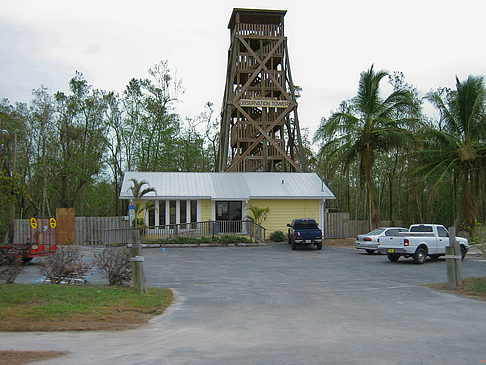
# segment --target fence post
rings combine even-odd
[[[455,273],[456,277],[455,278],[457,287],[458,286],[462,286],[462,258],[460,246],[458,242],[456,240],[456,234],[455,227],[451,227],[453,239],[454,254],[456,257],[455,261],[454,259],[455,269]],[[460,257],[460,259],[457,258]]]
[[[449,227],[449,246],[446,247],[447,278],[447,285],[448,289],[453,289],[458,286],[462,285],[462,276],[461,269],[462,271],[461,258],[461,252],[459,244],[456,241],[456,236],[455,227]]]
[[[142,253],[142,249],[138,230],[134,229],[132,231],[132,241],[131,254],[132,270],[134,289],[138,294],[142,294],[146,293],[146,288],[143,267],[143,263],[144,259]]]

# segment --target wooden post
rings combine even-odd
[[[132,258],[130,260],[132,263],[132,274],[134,289],[137,293],[142,294],[146,293],[146,288],[143,269],[143,263],[144,259],[142,255],[142,249],[138,230],[134,229],[132,232],[132,246],[130,250]]]
[[[454,259],[450,258],[446,258],[447,272],[447,286],[448,290],[456,288],[457,283],[456,282],[456,275],[455,271],[456,269]],[[454,256],[454,247],[452,246],[447,246],[446,249],[446,256]]]
[[[449,227],[449,246],[446,247],[447,276],[447,285],[448,289],[453,289],[457,287],[462,285],[462,267],[461,258],[462,258],[460,246],[458,242],[456,242],[456,234],[455,227]]]
[[[459,243],[456,240],[456,232],[455,227],[451,227],[449,230],[449,234],[452,245],[450,245],[454,247],[454,254],[456,257],[455,261],[454,259],[455,269],[455,276],[456,286],[461,286],[462,284],[462,264],[461,259],[456,258],[458,257],[462,257]]]

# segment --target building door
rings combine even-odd
[[[216,220],[221,222],[219,228],[221,233],[241,233],[242,209],[242,201],[216,201]]]

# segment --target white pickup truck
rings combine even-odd
[[[387,236],[380,238],[379,246],[379,252],[387,254],[388,259],[392,262],[396,262],[400,256],[409,257],[413,257],[414,262],[418,264],[423,264],[428,256],[435,260],[444,255],[446,246],[449,246],[449,234],[447,229],[443,225],[429,224],[416,224],[409,227],[409,232],[403,232],[396,236]],[[464,259],[469,247],[467,238],[455,237],[460,246],[462,259]]]

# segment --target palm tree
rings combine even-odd
[[[484,167],[486,163],[486,90],[483,77],[470,76],[462,83],[456,76],[456,90],[443,90],[428,93],[426,97],[440,112],[439,128],[431,126],[424,129],[421,134],[425,148],[420,155],[424,163],[418,170],[418,174],[423,174],[425,179],[432,177],[436,178],[435,187],[441,183],[451,181],[454,186],[458,183],[461,187],[462,195],[460,222],[463,227],[471,232],[474,228],[478,215],[478,207],[479,191],[481,182],[480,173],[484,174]]]
[[[396,88],[389,96],[384,99],[380,96],[380,81],[389,74],[384,71],[375,72],[373,64],[369,70],[361,73],[357,96],[351,100],[343,102],[340,106],[340,110],[332,114],[329,119],[323,119],[319,128],[314,137],[314,142],[321,142],[322,146],[319,152],[320,160],[328,160],[328,168],[335,171],[340,165],[345,172],[355,163],[359,163],[360,181],[365,187],[367,194],[367,215],[371,229],[373,220],[375,225],[379,225],[379,216],[374,199],[373,168],[378,154],[403,145],[411,139],[411,133],[407,129],[417,121],[419,106],[413,94],[405,88]]]
[[[143,217],[145,216],[145,210],[153,209],[155,203],[151,202],[147,202],[143,203],[142,198],[146,195],[151,192],[156,192],[155,188],[151,187],[143,188],[144,185],[150,185],[147,181],[143,180],[139,181],[134,178],[130,179],[133,185],[129,189],[133,195],[134,205],[134,209],[135,217],[134,222],[136,227],[139,228],[143,227],[143,219],[139,217],[143,212]],[[140,218],[142,221],[140,224]]]
[[[264,221],[265,221],[267,216],[270,212],[269,208],[260,208],[255,206],[251,206],[248,208],[252,213],[253,217],[251,216],[247,216],[247,220],[248,219],[261,226]]]

